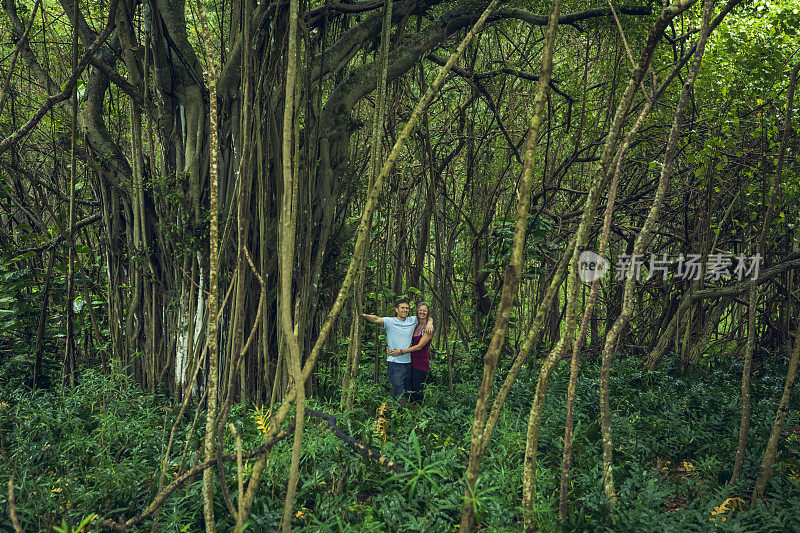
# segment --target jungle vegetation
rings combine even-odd
[[[799,0],[674,0],[621,3],[596,0],[287,0],[3,0],[0,33],[0,468],[3,529],[19,531],[262,531],[629,530],[800,530],[800,402],[793,392],[800,353],[800,190],[795,94],[800,61]],[[386,381],[385,334],[359,318],[361,312],[391,317],[397,297],[430,302],[435,322],[432,368],[422,409],[394,404]]]

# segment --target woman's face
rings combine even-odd
[[[418,319],[423,320],[428,318],[429,310],[427,305],[423,305],[419,306],[417,311]]]

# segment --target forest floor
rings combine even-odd
[[[551,380],[539,442],[536,518],[543,531],[800,531],[800,399],[795,393],[766,499],[752,510],[743,509],[736,497],[748,502],[784,382],[786,358],[773,356],[754,372],[752,425],[743,474],[736,486],[728,487],[739,426],[741,362],[725,360],[705,364],[683,375],[668,366],[654,373],[637,369],[634,359],[618,361],[613,368],[611,388],[615,453],[615,480],[621,501],[615,513],[608,515],[602,488],[597,366],[591,359],[583,365],[578,388],[569,517],[560,522],[557,509],[568,365],[561,365]],[[88,531],[100,521],[93,514],[114,520],[131,517],[144,509],[157,493],[161,459],[179,408],[170,397],[142,390],[121,376],[104,376],[87,368],[75,390],[65,395],[45,391],[31,392],[6,375],[0,382],[0,480],[4,486],[13,475],[19,519],[26,531]],[[309,407],[336,415],[341,430],[405,467],[407,474],[394,474],[350,450],[320,419],[308,418],[293,526],[307,531],[452,531],[458,527],[479,372],[459,367],[453,392],[448,391],[445,364],[434,365],[423,409],[393,408],[385,443],[375,432],[376,410],[388,394],[388,385],[359,380],[356,407],[345,415],[338,411],[338,393],[309,400]],[[537,373],[526,368],[514,386],[483,461],[475,500],[480,528],[492,531],[519,531],[522,517],[520,505],[526,428]],[[291,438],[272,450],[247,530],[273,532],[280,518],[291,454]],[[156,531],[199,531],[204,529],[199,477],[173,494],[160,509]],[[183,469],[197,461],[203,414],[192,432],[193,408],[178,426],[165,484],[176,477],[187,438],[189,443]],[[242,436],[245,450],[258,446],[265,423],[263,410],[253,405],[235,407],[230,417]],[[233,528],[219,489],[216,514],[220,531]],[[6,490],[0,491],[0,530],[11,530]],[[232,497],[236,502],[236,468],[225,466]],[[150,531],[153,521],[146,520],[131,531]],[[363,375],[371,375],[371,362],[365,361]],[[226,451],[233,451],[233,441],[227,436]]]

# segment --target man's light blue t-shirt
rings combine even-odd
[[[387,344],[390,349],[405,349],[410,347],[414,331],[418,323],[418,318],[415,316],[411,316],[402,321],[396,317],[383,317],[383,327],[387,333]],[[411,356],[408,352],[397,356],[387,356],[387,361],[398,363],[411,363]]]

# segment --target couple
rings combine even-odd
[[[429,304],[422,302],[418,304],[416,316],[408,317],[411,311],[409,300],[401,299],[396,302],[396,317],[380,317],[368,314],[360,315],[368,321],[381,326],[387,331],[387,375],[393,390],[393,397],[403,405],[410,398],[413,404],[422,405],[424,384],[429,368],[429,345],[433,332],[433,321],[430,315]]]

